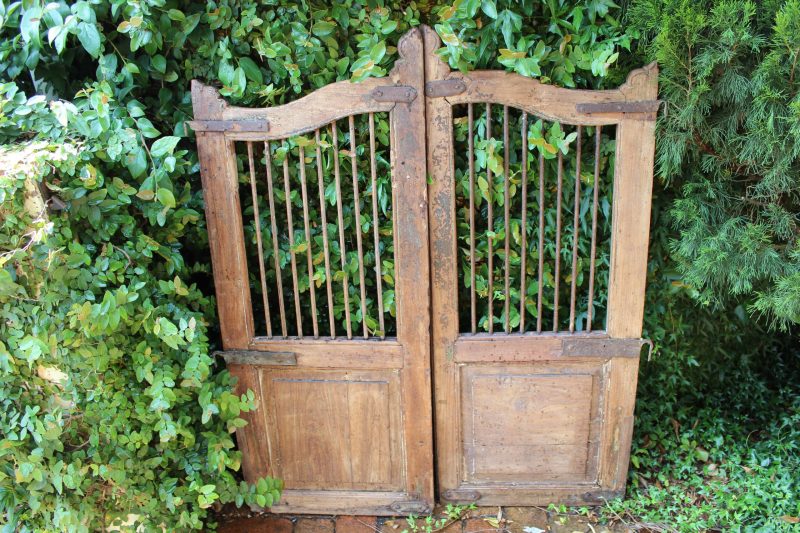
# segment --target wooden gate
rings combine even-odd
[[[656,65],[632,72],[624,86],[608,91],[581,91],[556,88],[519,75],[502,72],[453,72],[431,52],[440,46],[436,33],[425,29],[427,102],[426,106],[431,250],[433,351],[437,459],[439,491],[443,500],[497,505],[595,502],[623,493],[627,474],[642,326],[650,213],[657,87]],[[609,222],[610,261],[598,261],[598,232]],[[613,189],[613,213],[609,220],[599,208],[600,192]],[[490,165],[480,165],[474,153],[483,142],[485,160],[499,155],[499,181]],[[614,154],[613,183],[601,184],[601,173]],[[546,129],[545,120],[553,123],[544,142],[535,135],[529,145],[529,130]],[[589,234],[588,248],[579,246],[581,232]],[[476,184],[476,170],[482,171],[486,185]],[[607,311],[607,317],[597,317],[598,303]],[[483,265],[487,274],[482,281],[476,273]],[[519,152],[514,153],[513,136],[519,137]],[[510,188],[520,189],[516,203]],[[502,141],[493,144],[494,132]]]
[[[274,108],[248,109],[228,106],[214,89],[194,82],[191,90],[225,360],[242,393],[252,388],[261,406],[237,433],[247,480],[268,475],[284,479],[286,489],[274,512],[389,514],[424,513],[434,502],[434,433],[436,437],[438,493],[442,500],[488,504],[538,504],[552,501],[593,502],[624,490],[631,434],[642,319],[652,175],[656,84],[655,67],[634,71],[624,85],[613,91],[576,91],[551,87],[517,75],[498,72],[453,73],[433,52],[441,45],[434,31],[424,26],[409,32],[398,44],[400,58],[388,77],[331,84],[295,102]],[[607,200],[613,189],[612,214]]]

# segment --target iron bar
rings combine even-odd
[[[276,217],[272,171],[271,152],[269,142],[265,142],[265,163],[267,175],[268,193],[272,237],[274,266],[278,296],[280,318],[282,337],[287,338],[287,328],[283,289],[280,260]]]
[[[366,296],[364,266],[361,218],[361,207],[358,180],[355,133],[354,116],[350,115],[348,120],[349,122],[350,152],[352,179],[354,195],[356,235],[359,273],[361,318],[363,334],[364,338],[368,338],[369,334],[366,319]]]
[[[301,194],[303,206],[304,228],[306,243],[306,252],[308,276],[308,280],[311,304],[313,331],[314,338],[319,338],[319,332],[314,278],[314,271],[311,244],[310,221],[309,217],[307,188],[305,168],[305,155],[303,146],[299,146],[300,171],[299,173],[301,185]]]
[[[595,270],[596,266],[595,260],[596,252],[597,222],[599,187],[600,155],[601,143],[601,126],[597,126],[595,134],[594,176],[593,189],[592,222],[592,230],[590,260],[589,289],[587,317],[587,331],[592,332],[593,308]]]
[[[348,340],[352,338],[352,328],[350,315],[349,296],[349,277],[347,271],[343,218],[340,170],[339,161],[338,134],[335,120],[331,125],[334,162],[334,170],[337,204],[338,227],[340,251],[341,265],[343,276],[343,291],[347,336]]]
[[[373,230],[374,238],[375,268],[379,325],[381,333],[380,337],[385,339],[385,325],[382,286],[382,264],[380,250],[379,212],[378,208],[376,150],[374,113],[370,112],[369,117],[370,153],[370,164],[372,195]]]
[[[296,318],[297,330],[298,337],[302,338],[303,336],[301,307],[299,296],[299,289],[296,259],[294,233],[291,203],[290,176],[288,162],[289,155],[288,150],[283,162],[284,187],[286,211],[287,217],[287,225],[290,255],[290,260]]]
[[[580,214],[580,184],[582,136],[582,127],[578,124],[577,129],[575,188],[573,227],[573,239],[572,256],[571,279],[569,329],[570,333],[575,331],[576,291],[577,287],[578,245]]]
[[[254,152],[252,143],[248,141],[247,145],[250,180],[253,208],[254,223],[256,235],[260,279],[267,335],[268,338],[272,338],[272,330],[270,313],[268,301],[268,291],[266,281],[266,274],[264,262],[263,246],[258,199],[254,159]]]

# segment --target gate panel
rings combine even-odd
[[[425,168],[424,74],[421,32],[414,30],[397,45],[401,58],[389,76],[360,83],[340,82],[325,87],[300,100],[276,108],[248,109],[228,106],[214,89],[193,83],[195,121],[225,358],[242,394],[252,388],[261,408],[243,415],[250,424],[237,432],[245,476],[250,482],[265,474],[285,480],[285,492],[273,511],[337,514],[397,514],[426,511],[433,503],[433,486],[427,199]],[[380,113],[389,117],[389,131],[381,130]]]
[[[499,505],[596,502],[624,491],[632,426],[644,299],[652,176],[657,72],[654,65],[634,72],[620,89],[605,91],[575,91],[548,86],[522,76],[501,72],[452,72],[434,53],[441,45],[434,31],[425,27],[430,236],[431,240],[434,392],[439,490],[443,500]],[[612,206],[601,201],[613,193]]]

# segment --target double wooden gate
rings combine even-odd
[[[652,180],[657,71],[653,65],[633,72],[623,86],[609,91],[570,91],[504,72],[453,72],[434,54],[441,42],[426,26],[410,31],[398,44],[400,58],[388,77],[332,84],[288,105],[253,110],[228,106],[215,90],[195,82],[192,88],[196,130],[225,359],[242,392],[252,389],[261,405],[237,434],[247,480],[267,475],[284,479],[286,489],[275,511],[370,514],[421,513],[432,507],[435,492],[441,500],[490,504],[594,503],[624,491],[631,436],[644,298]]]

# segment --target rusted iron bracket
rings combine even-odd
[[[429,97],[444,97],[457,95],[466,91],[466,83],[460,79],[447,79],[445,80],[438,80],[430,81],[425,83],[425,94]]]
[[[562,352],[564,356],[575,357],[639,357],[643,346],[649,342],[644,339],[615,339],[603,338],[601,339],[564,339],[562,346]]]
[[[214,356],[222,356],[225,360],[227,364],[241,364],[261,366],[297,366],[297,361],[296,354],[292,352],[276,352],[249,350],[227,350],[214,352]]]
[[[661,100],[644,100],[642,101],[628,101],[612,102],[590,103],[580,103],[576,104],[576,111],[580,113],[593,114],[615,113],[634,114],[656,114],[662,102]]]
[[[417,96],[417,92],[416,89],[410,86],[400,85],[396,85],[392,86],[381,86],[374,89],[371,93],[372,99],[378,102],[386,102],[409,103],[413,102]]]
[[[269,122],[265,119],[261,120],[197,120],[189,122],[190,127],[197,132],[269,132]]]
[[[422,514],[430,512],[431,508],[425,501],[401,500],[392,503],[389,507],[394,511],[400,515],[417,514]]]
[[[461,489],[451,489],[444,491],[442,495],[443,499],[450,501],[467,502],[476,502],[481,498],[481,494],[477,490]]]

